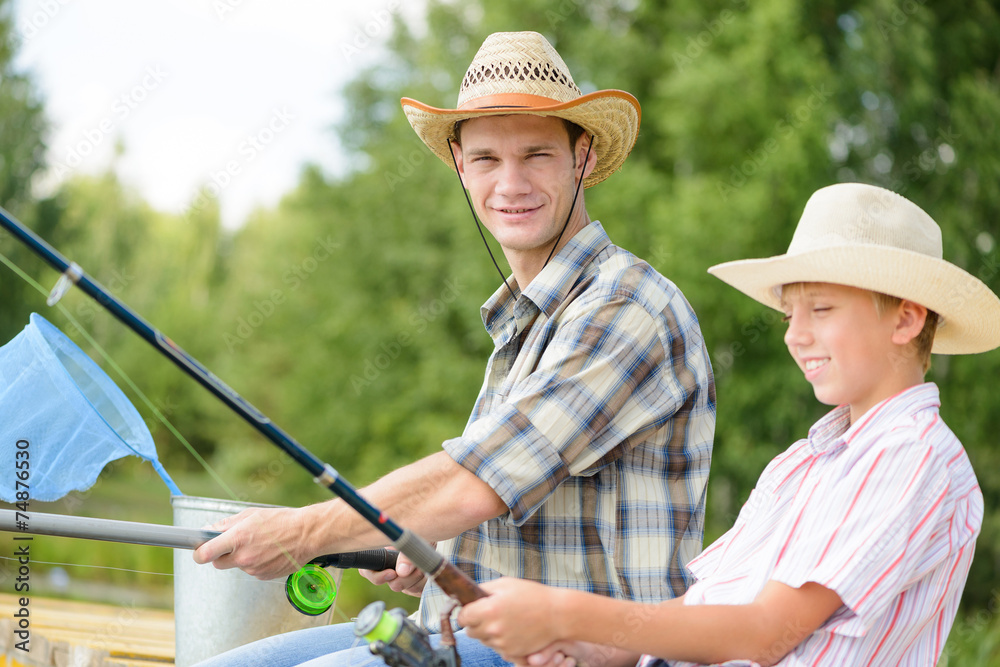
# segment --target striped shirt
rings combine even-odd
[[[848,405],[837,408],[814,425],[808,436],[769,463],[733,527],[689,565],[698,580],[685,595],[685,604],[749,604],[770,579],[795,588],[814,581],[838,593],[845,605],[778,663],[781,667],[823,665],[934,666],[941,654],[959,604],[983,518],[983,497],[963,446],[940,418],[938,388],[931,382],[912,387],[870,409],[856,424],[850,424]],[[750,661],[730,661],[726,665],[757,665]],[[789,647],[776,647],[777,658]]]
[[[495,490],[510,511],[437,546],[440,551],[478,583],[506,575],[622,598],[656,601],[682,594],[691,581],[685,565],[702,549],[705,496],[715,424],[715,388],[708,355],[695,314],[678,288],[641,260],[612,243],[596,220],[575,235],[515,300],[503,285],[482,308],[483,322],[495,345],[478,399],[462,436],[444,442],[444,450]],[[440,610],[446,599],[438,587],[428,582],[421,601],[420,622],[429,629],[438,630]]]

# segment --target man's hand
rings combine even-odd
[[[217,523],[211,527],[224,533],[195,550],[194,559],[197,563],[212,563],[219,569],[239,568],[260,579],[270,579],[289,574],[319,555],[375,548],[386,544],[386,536],[339,498],[301,508],[253,508]],[[430,541],[449,539],[507,511],[507,507],[491,487],[441,451],[396,470],[361,490],[361,494],[395,521]],[[403,578],[392,588],[415,594],[423,587],[422,575],[396,567],[395,578]]]
[[[297,570],[317,554],[311,553],[306,538],[310,533],[305,508],[299,509],[285,508],[251,508],[216,523],[209,528],[224,532],[195,550],[193,557],[196,563],[202,564],[211,563],[218,569],[239,568],[261,580],[269,580],[287,575]]]
[[[538,652],[519,659],[516,664],[522,667],[631,667],[637,663],[640,657],[637,653],[611,647],[576,641],[570,642],[561,641],[547,647]]]
[[[402,592],[416,597],[420,596],[426,582],[426,577],[423,572],[416,568],[405,555],[399,553],[395,569],[389,569],[381,571],[375,571],[363,569],[359,570],[362,576],[377,585],[387,584],[394,592]]]

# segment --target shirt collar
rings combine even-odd
[[[910,414],[927,409],[936,409],[940,407],[939,389],[933,382],[927,382],[909,388],[875,405],[853,424],[850,423],[850,406],[845,404],[837,407],[815,423],[809,432],[808,441],[815,453],[819,454],[833,450],[842,445],[847,445],[859,435],[881,430],[889,423],[897,419],[900,414]]]
[[[513,277],[506,279],[517,296],[516,302],[506,285],[502,285],[481,307],[481,315],[485,327],[492,337],[496,338],[505,324],[513,317],[522,317],[526,310],[533,307],[550,317],[561,304],[596,256],[612,243],[599,221],[595,220],[575,234],[567,243],[546,265],[522,292]]]

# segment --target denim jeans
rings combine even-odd
[[[259,640],[198,663],[197,667],[290,667],[300,665],[304,667],[363,667],[384,665],[381,657],[371,654],[365,641],[357,638],[353,633],[354,623],[343,623],[296,631]],[[505,667],[510,665],[495,652],[474,639],[467,637],[464,631],[454,633],[462,667]],[[438,645],[441,635],[432,635],[431,640],[434,646]]]

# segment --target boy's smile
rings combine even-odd
[[[827,405],[850,404],[852,423],[876,404],[912,385],[912,360],[905,352],[905,348],[893,342],[900,314],[892,309],[879,317],[871,291],[839,285],[822,283],[805,283],[783,288],[782,302],[788,324],[785,341],[790,353],[803,372],[806,380],[812,384],[817,399]]]

